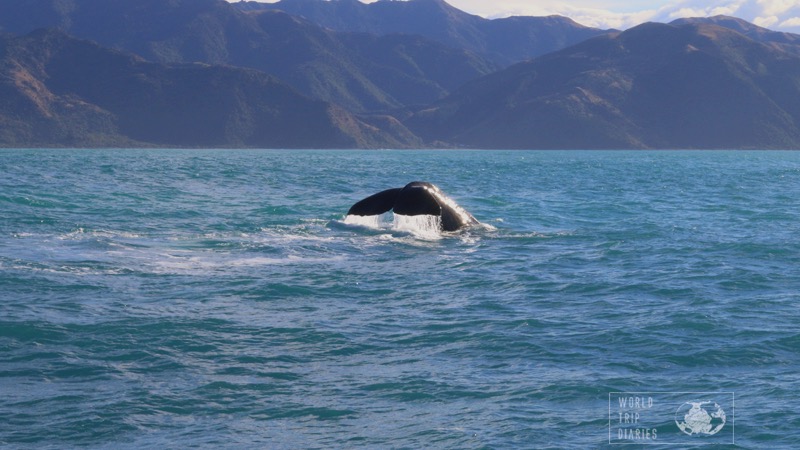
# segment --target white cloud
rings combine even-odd
[[[793,17],[786,20],[780,24],[781,29],[782,28],[795,28],[800,29],[800,17]]]
[[[709,15],[708,12],[702,9],[692,8],[681,8],[674,11],[669,12],[667,17],[671,19],[683,18],[690,17],[700,17]]]
[[[756,17],[752,23],[762,27],[767,28],[771,27],[781,21],[777,16],[770,16],[768,17]]]
[[[793,8],[797,6],[797,0],[757,0],[757,2],[763,9],[763,13],[769,15],[777,16],[778,15],[784,14]]]
[[[748,20],[753,20],[755,16],[751,17],[741,17],[748,8],[747,5],[748,1],[720,0],[710,2],[698,0],[680,0],[667,5],[663,8],[664,14],[659,18],[673,20],[678,18],[699,17],[710,17],[720,15],[736,16]],[[754,1],[750,0],[750,4]]]

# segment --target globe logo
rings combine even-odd
[[[675,416],[675,421],[679,429],[684,433],[691,436],[711,436],[717,434],[726,425],[726,414],[717,402],[705,401],[699,402],[687,402],[681,405],[677,410]]]

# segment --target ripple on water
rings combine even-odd
[[[474,152],[34,151],[0,151],[0,365],[0,442],[13,447],[161,447],[169,445],[285,448],[356,447],[489,447],[598,448],[608,444],[608,394],[621,391],[736,391],[736,443],[748,447],[791,448],[800,438],[795,404],[798,367],[798,228],[800,159],[793,153]],[[433,233],[436,223],[397,223],[392,215],[356,221],[344,213],[363,193],[415,179],[433,180],[486,225],[455,233]],[[401,167],[393,173],[376,173],[375,167]]]

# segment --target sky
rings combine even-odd
[[[738,17],[761,26],[775,30],[800,33],[800,0],[445,0],[450,4],[467,12],[489,18],[507,17],[513,15],[541,16],[557,14],[569,17],[583,25],[601,28],[625,29],[649,21],[667,22],[684,17],[702,17],[722,14]],[[376,0],[363,0],[366,4]]]

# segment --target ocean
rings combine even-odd
[[[745,151],[271,151],[244,150],[57,150],[0,150],[0,447],[7,448],[457,448],[735,448],[796,449],[800,442],[800,153]],[[374,224],[354,224],[344,216],[351,205],[370,194],[417,180],[434,183],[484,224],[460,232],[440,234],[397,225],[390,213]]]

